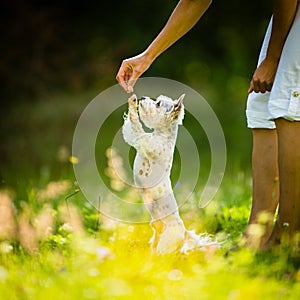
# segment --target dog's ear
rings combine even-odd
[[[178,98],[177,102],[178,101],[182,103],[183,100],[185,96],[185,94],[183,94]]]
[[[175,100],[174,107],[175,110],[180,110],[181,106],[182,106],[183,100],[185,96],[185,94],[182,94],[179,98]]]
[[[174,101],[174,108],[171,115],[173,121],[177,122],[179,124],[177,125],[182,125],[182,121],[184,116],[184,109],[183,100],[185,96],[185,94],[184,94],[179,97],[179,98]]]

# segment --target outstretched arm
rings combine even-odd
[[[168,48],[188,32],[197,22],[210,5],[211,0],[180,0],[171,15],[167,23],[158,35],[144,52],[136,56],[123,61],[117,74],[116,78],[125,91],[129,92],[133,92],[133,87],[136,81],[150,66],[155,59]]]
[[[269,43],[267,51],[266,57],[258,67],[255,71],[251,81],[248,93],[255,92],[262,92],[271,91],[280,58],[283,47],[291,26],[293,22],[297,8],[297,0],[274,0],[273,18],[272,29]]]

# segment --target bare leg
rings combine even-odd
[[[291,122],[281,118],[276,120],[276,125],[278,133],[279,172],[280,180],[280,190],[279,209],[278,216],[273,233],[269,241],[269,245],[278,244],[283,237],[287,238],[289,243],[299,229],[300,225],[300,137],[300,122]]]
[[[277,133],[275,129],[252,129],[253,137],[252,168],[253,186],[252,207],[249,221],[246,232],[247,245],[252,248],[257,248],[263,245],[270,237],[272,230],[274,216],[278,203],[279,188],[278,179],[278,162],[277,139]]]

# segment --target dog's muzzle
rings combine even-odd
[[[150,99],[155,102],[156,100],[156,98],[142,96],[141,98],[137,99],[138,115],[140,112],[140,107],[142,104],[142,102],[148,99]]]

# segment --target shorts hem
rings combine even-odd
[[[268,109],[269,111],[269,119],[271,119],[284,118],[290,121],[300,121],[300,89],[298,88],[293,88],[290,90],[290,94],[288,100],[282,99],[281,98],[277,99],[272,95],[269,101]]]
[[[260,112],[255,112],[247,110],[246,109],[247,123],[247,127],[253,129],[257,128],[264,129],[275,129],[276,127],[276,125],[274,121],[269,119],[267,114]]]

